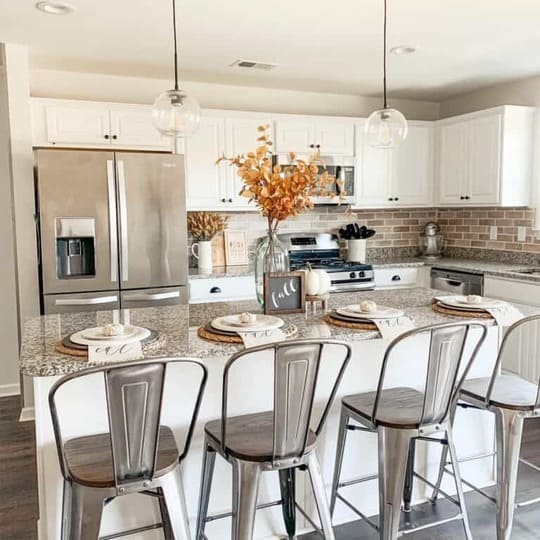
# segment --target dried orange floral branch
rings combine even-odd
[[[314,154],[309,161],[298,159],[294,153],[289,153],[290,164],[284,166],[272,164],[272,142],[269,136],[269,125],[257,127],[259,144],[255,151],[232,158],[222,157],[217,160],[216,164],[224,160],[237,168],[237,174],[244,180],[240,195],[254,202],[260,209],[261,215],[267,218],[269,231],[276,232],[280,222],[292,216],[296,216],[315,205],[310,197],[336,197],[328,190],[336,180],[328,174],[324,161],[320,158],[319,152]],[[337,180],[341,184],[342,180]]]

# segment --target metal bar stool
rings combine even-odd
[[[461,508],[461,513],[449,519],[430,524],[421,528],[435,526],[453,519],[462,519],[466,536],[471,540],[471,535],[460,481],[449,414],[473,362],[487,335],[487,328],[479,323],[462,322],[442,324],[416,329],[403,334],[392,341],[386,350],[376,391],[347,396],[342,399],[342,405],[331,501],[332,515],[337,498],[378,531],[381,539],[392,540],[398,538],[401,501],[406,486],[409,498],[412,487],[412,476],[430,485],[429,481],[413,471],[414,459],[408,456],[416,440],[446,444],[449,450],[456,477],[457,500],[449,495],[444,495]],[[347,433],[350,429],[378,434],[379,473],[348,481],[340,482],[340,478]],[[425,340],[425,380],[421,390],[409,387],[395,387],[385,388],[385,379],[391,358],[403,362],[402,346],[411,344],[422,336]],[[340,493],[343,487],[379,478],[379,526],[371,520]],[[464,349],[470,340],[474,345],[468,360]],[[434,436],[445,432],[443,439]],[[350,424],[351,419],[362,425]],[[478,330],[475,337],[471,330]],[[414,345],[418,351],[419,342]]]
[[[113,538],[163,527],[166,540],[187,540],[191,537],[182,484],[180,466],[189,449],[207,378],[207,369],[200,363],[189,358],[156,360],[132,362],[90,369],[61,378],[50,390],[49,401],[61,472],[63,479],[62,540],[94,540],[98,538],[104,506],[120,495],[139,493],[158,498],[162,522],[115,534],[105,538]],[[88,377],[102,372],[105,387],[107,415],[109,426],[109,432],[64,440],[57,411],[57,392],[72,381]],[[189,406],[192,413],[183,450],[179,452],[171,428],[160,424],[164,386],[167,369],[170,364],[180,364],[185,373],[189,364],[200,374],[195,402],[184,403],[179,398],[177,406]]]
[[[497,489],[495,498],[465,479],[461,481],[497,505],[497,540],[510,540],[515,509],[535,503],[540,502],[540,498],[533,499],[516,503],[516,495],[518,468],[520,462],[540,472],[538,467],[519,456],[524,422],[525,418],[535,418],[540,416],[540,383],[532,383],[516,375],[501,373],[501,368],[505,363],[505,359],[517,356],[523,361],[532,361],[537,363],[540,358],[540,315],[524,318],[509,327],[503,339],[492,375],[488,377],[470,380],[463,385],[460,394],[461,406],[482,409],[494,413],[495,417]],[[436,500],[444,472],[451,473],[446,467],[446,452],[443,452],[439,474],[435,487],[432,500]],[[482,455],[474,459],[480,459],[490,456]]]
[[[297,340],[251,348],[233,355],[226,364],[223,376],[222,419],[209,422],[205,427],[205,451],[202,474],[196,539],[205,538],[205,524],[215,519],[232,516],[232,540],[252,540],[256,509],[281,504],[288,537],[295,538],[295,512],[296,508],[317,530],[318,528],[295,500],[295,469],[300,468],[308,471],[322,528],[324,538],[334,540],[334,536],[319,463],[315,451],[320,433],[323,428],[340,382],[351,355],[351,348],[345,343],[328,340]],[[273,354],[273,379],[267,379],[273,390],[273,410],[240,416],[228,416],[228,401],[229,373],[233,365],[240,359],[266,350]],[[208,517],[208,506],[216,454],[221,456],[232,465],[233,477],[233,512]],[[333,358],[339,360],[337,374],[333,381],[324,380],[325,384],[333,384],[315,429],[311,429],[315,395],[323,352],[331,353],[327,348],[337,349]],[[257,495],[261,471],[278,471],[280,476],[281,500],[257,506]]]

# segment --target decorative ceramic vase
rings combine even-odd
[[[209,239],[205,241],[200,241],[192,244],[191,249],[193,255],[198,261],[198,267],[201,273],[210,273],[212,270],[212,243]]]
[[[366,247],[367,247],[365,239],[348,239],[348,250],[347,259],[349,262],[362,263],[366,263]]]
[[[258,245],[255,252],[255,275],[257,299],[262,308],[264,304],[264,274],[272,272],[289,272],[289,258],[288,251],[278,238],[276,232],[269,231],[267,235]]]

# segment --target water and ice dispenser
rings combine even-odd
[[[94,277],[96,264],[95,255],[95,219],[91,218],[56,218],[55,222],[56,228],[57,279],[66,279],[75,278]]]

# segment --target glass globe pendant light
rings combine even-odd
[[[178,77],[178,63],[177,40],[176,17],[176,9],[175,0],[172,0],[174,44],[174,76],[175,84],[174,89],[169,90],[159,95],[153,104],[152,117],[156,129],[164,135],[176,138],[179,137],[192,134],[198,128],[200,120],[200,107],[196,99],[189,95],[183,90],[179,88]]]
[[[384,0],[384,29],[383,33],[384,37],[383,70],[383,108],[375,111],[369,116],[365,126],[365,130],[368,144],[373,147],[380,148],[389,149],[397,147],[406,137],[408,132],[408,125],[405,117],[399,110],[388,107],[387,98],[386,66],[387,58],[387,0]]]

